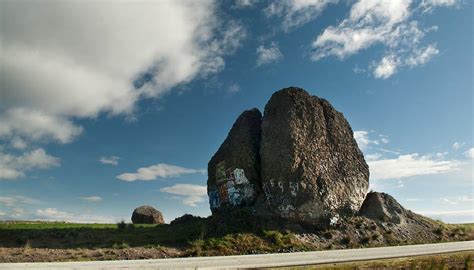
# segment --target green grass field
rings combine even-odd
[[[119,224],[87,223],[73,223],[59,222],[27,221],[19,221],[17,222],[0,222],[0,230],[22,230],[20,229],[29,230],[34,230],[57,229],[76,229],[80,228],[99,229],[117,229]],[[149,228],[154,227],[157,225],[149,224],[134,224],[135,227],[139,228],[143,227],[144,228],[148,227]]]

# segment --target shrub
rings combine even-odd
[[[117,223],[117,228],[120,230],[125,230],[127,227],[127,225],[124,220],[121,221]]]
[[[331,239],[332,238],[332,234],[331,231],[327,231],[323,233],[323,237],[327,239]]]
[[[115,243],[112,247],[115,249],[123,249],[131,247],[127,244],[128,243],[123,242],[120,244]]]
[[[443,236],[443,228],[441,227],[439,227],[435,229],[434,232],[436,234],[441,236],[442,234]]]
[[[340,242],[341,244],[346,246],[350,244],[351,242],[351,238],[347,236],[343,238],[342,238]]]
[[[367,245],[369,243],[370,239],[369,237],[365,237],[361,239],[360,238],[360,243],[364,245]]]

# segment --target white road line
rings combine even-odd
[[[116,261],[67,262],[44,263],[0,263],[0,269],[178,269],[230,269],[245,268],[274,267],[308,265],[356,261],[361,260],[370,260],[412,256],[426,255],[462,251],[474,251],[474,241],[466,241],[462,242],[455,242],[431,244],[401,246],[370,248],[356,249],[334,250],[307,252],[252,255],[230,256],[202,257],[140,260]]]

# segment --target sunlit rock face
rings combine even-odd
[[[242,113],[233,126],[224,142],[208,164],[208,192],[211,209],[213,213],[238,207],[253,207],[255,214],[274,215],[301,223],[317,225],[337,222],[337,218],[343,215],[352,215],[358,211],[364,200],[369,184],[369,169],[353,136],[353,131],[344,116],[333,108],[326,100],[310,95],[302,89],[292,87],[275,92],[265,107],[264,116],[256,109],[249,110]]]
[[[369,183],[369,169],[360,150],[353,136],[353,132],[349,124],[342,114],[334,109],[328,101],[311,95],[299,88],[286,88],[273,94],[266,106],[262,123],[262,136],[260,149],[262,186],[267,200],[271,207],[282,217],[305,223],[315,224],[326,223],[334,217],[347,214],[352,214],[358,211],[366,195]]]
[[[208,163],[208,181],[207,186],[210,206],[213,213],[222,209],[252,205],[261,193],[260,166],[259,149],[261,134],[261,123],[262,115],[258,109],[253,109],[243,112],[237,119],[225,140],[218,150]]]

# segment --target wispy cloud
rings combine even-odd
[[[454,150],[458,150],[466,144],[463,142],[456,142],[454,143],[453,143],[452,147]]]
[[[94,203],[102,201],[102,197],[98,196],[86,196],[84,197],[80,197],[80,199],[88,202],[94,202]]]
[[[56,157],[47,154],[44,149],[40,148],[27,152],[19,156],[8,154],[0,151],[0,179],[15,179],[24,176],[26,171],[34,169],[47,169],[52,167],[56,167],[60,165],[60,159]]]
[[[384,57],[383,57],[379,63],[376,66],[373,73],[376,79],[377,78],[381,78],[385,79],[388,78],[394,74],[397,70],[399,63],[397,58],[393,55],[389,55]]]
[[[32,218],[37,220],[56,221],[62,221],[84,223],[114,223],[121,219],[112,217],[102,216],[90,214],[85,214],[81,213],[81,214],[65,211],[58,210],[57,208],[47,208],[43,209],[37,209]]]
[[[450,160],[434,157],[430,155],[420,155],[416,153],[401,155],[395,158],[372,160],[368,162],[370,170],[370,176],[371,180],[398,179],[415,176],[437,174],[451,172],[459,169],[459,168],[463,163],[456,160]]]
[[[178,166],[161,163],[152,166],[139,168],[135,173],[124,173],[117,176],[118,179],[125,181],[129,181],[144,180],[144,181],[155,180],[158,178],[163,178],[178,177],[182,175],[200,173],[205,174],[207,170],[201,169],[191,169]]]
[[[109,164],[107,165],[117,166],[120,159],[121,158],[117,156],[113,156],[107,157],[103,156],[99,158],[99,162],[103,164]]]
[[[205,186],[189,184],[176,184],[169,187],[161,188],[160,191],[176,195],[182,196],[182,204],[190,206],[197,206],[197,203],[205,201],[207,194],[207,187]]]
[[[389,143],[389,138],[383,135],[379,135],[377,138],[373,138],[373,136],[371,136],[369,131],[361,130],[357,130],[359,131],[354,131],[354,137],[359,147],[362,151],[367,150],[370,146],[386,144]]]
[[[465,152],[465,156],[469,158],[474,159],[474,148],[471,148]]]
[[[283,58],[283,55],[279,49],[277,44],[274,42],[272,42],[269,47],[266,47],[262,45],[259,46],[256,51],[257,55],[257,66],[261,66],[262,65],[271,63],[276,62]]]
[[[13,195],[9,196],[0,196],[0,204],[9,207],[19,206],[25,204],[36,204],[40,203],[40,201],[36,199],[25,196],[19,195]]]
[[[466,205],[469,204],[472,206],[474,202],[474,198],[473,195],[465,195],[463,196],[444,197],[439,200],[445,204],[453,205],[466,204]]]
[[[295,0],[282,0],[280,1],[274,1],[270,4],[264,9],[264,13],[269,17],[277,17],[282,19],[282,29],[287,32],[297,27],[307,23],[312,20],[319,16],[321,13],[329,4],[338,2],[338,0],[307,0],[303,1]]]
[[[474,210],[472,209],[468,209],[466,210],[452,210],[430,211],[417,211],[415,210],[416,213],[430,217],[434,219],[441,220],[445,222],[452,223],[470,223],[474,222]]]
[[[423,11],[424,13],[427,12],[432,12],[435,8],[440,7],[446,7],[453,6],[459,4],[460,1],[458,0],[422,0],[420,7]]]
[[[375,45],[380,44],[386,48],[381,60],[371,62],[371,69],[375,78],[386,79],[390,77],[403,67],[413,67],[425,64],[439,52],[434,43],[423,46],[422,41],[428,32],[436,30],[436,26],[424,29],[420,27],[418,21],[411,19],[419,8],[410,0],[385,1],[358,0],[352,5],[349,16],[336,26],[329,26],[315,39],[312,45],[314,50],[312,56],[312,60],[316,61],[329,56],[334,56],[343,59]],[[431,1],[425,1],[420,5],[425,5],[425,7],[442,6]]]
[[[253,7],[259,0],[236,0],[235,3],[234,7],[240,9]]]
[[[13,148],[17,149],[22,150],[26,148],[27,148],[27,144],[21,137],[17,136],[16,136],[11,140],[11,144]]]
[[[239,85],[235,83],[233,83],[228,87],[227,92],[230,94],[232,94],[240,92],[241,89]]]

